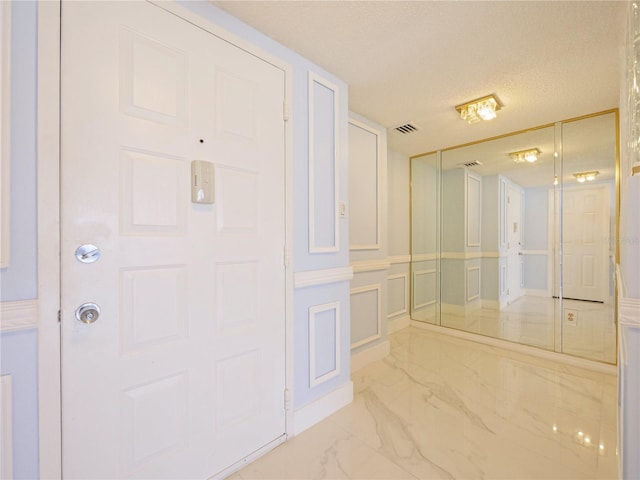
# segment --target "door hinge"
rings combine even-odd
[[[289,109],[289,105],[286,101],[284,102],[283,103],[283,119],[286,123],[289,119],[290,115]]]
[[[283,250],[283,263],[285,268],[289,268],[291,258],[291,254],[289,249],[287,245],[284,245]]]
[[[58,310],[57,314],[57,318],[59,323],[61,322],[61,310]]]
[[[289,389],[285,389],[284,392],[284,407],[285,411],[287,411],[291,410],[291,392]]]

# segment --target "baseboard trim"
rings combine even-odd
[[[411,322],[410,315],[406,315],[401,317],[397,318],[388,319],[387,330],[387,334],[391,334],[398,331],[403,329],[409,326]]]
[[[283,443],[287,441],[287,435],[284,434],[249,455],[241,460],[219,472],[212,477],[212,480],[222,480],[228,477],[269,452]]]
[[[369,364],[384,358],[390,353],[390,342],[387,340],[374,346],[358,352],[351,355],[351,371],[352,373],[364,367]]]
[[[290,431],[287,436],[292,437],[299,434],[318,423],[353,401],[353,382],[349,381],[328,394],[300,408],[294,412],[293,427]]]

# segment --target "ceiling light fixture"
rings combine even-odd
[[[586,181],[593,181],[599,173],[599,171],[588,171],[590,172],[585,172],[575,173],[573,174],[576,179],[579,183],[583,183]]]
[[[470,124],[478,122],[481,120],[490,120],[496,117],[496,112],[502,108],[501,104],[493,94],[456,106],[455,108],[459,113],[462,119],[467,121]]]
[[[533,149],[528,149],[520,151],[508,153],[516,163],[528,162],[531,163],[537,161],[538,157],[542,152],[537,148],[531,148]]]

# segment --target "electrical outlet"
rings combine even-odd
[[[577,310],[565,308],[564,310],[564,314],[565,322],[570,325],[576,326],[577,322],[578,315],[578,311]]]

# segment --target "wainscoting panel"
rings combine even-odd
[[[351,348],[353,349],[379,339],[382,335],[382,288],[381,284],[375,284],[351,289]]]
[[[472,247],[479,247],[481,243],[481,195],[482,197],[481,179],[467,174],[466,216],[467,246]]]
[[[309,341],[310,351],[309,384],[312,388],[340,374],[340,302],[333,302],[309,307]]]
[[[425,270],[417,270],[413,272],[413,282],[412,286],[413,292],[413,311],[418,310],[434,304],[436,303],[435,293],[436,291],[436,269],[427,269]]]
[[[394,317],[400,315],[408,314],[407,294],[408,284],[408,275],[405,273],[401,273],[388,276],[387,286],[388,288],[388,312],[387,317]]]
[[[309,94],[309,225],[309,253],[322,253],[335,252],[339,251],[338,204],[338,171],[337,158],[339,141],[338,136],[338,87],[332,83],[313,72],[309,72],[308,82]]]
[[[379,147],[380,143],[378,131],[361,122],[350,118],[349,127],[349,171],[357,174],[350,176],[349,189],[350,206],[349,210],[350,220],[350,250],[379,250],[381,235],[381,185],[379,181],[381,177]]]
[[[474,300],[480,297],[480,276],[481,268],[478,266],[471,267],[466,267],[466,301],[469,302]]]
[[[350,380],[350,324],[352,316],[350,309],[350,288],[351,268],[343,269],[327,269],[325,276],[320,270],[317,276],[312,275],[314,271],[302,272],[305,276],[300,279],[296,276],[296,288],[294,294],[294,328],[297,337],[301,337],[303,341],[295,342],[294,349],[293,373],[295,380],[293,384],[293,407],[295,411],[317,401],[323,403],[323,398]]]

